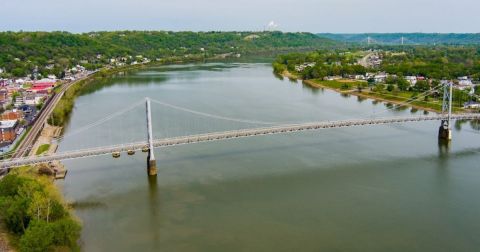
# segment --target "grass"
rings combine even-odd
[[[412,100],[412,96],[415,92],[407,91],[403,91],[397,90],[390,92],[386,90],[380,92],[370,91],[367,89],[362,93],[367,96],[374,99],[376,98],[398,103],[408,102]],[[367,83],[358,81],[350,80],[337,80],[329,81],[314,79],[316,80],[309,80],[310,83],[314,85],[316,84],[325,87],[337,90],[338,91],[356,91],[359,84],[365,86]],[[409,103],[411,105],[416,106],[420,108],[431,109],[437,111],[442,111],[442,100],[429,97],[429,101],[424,101],[422,96],[420,99]],[[464,112],[463,107],[456,105],[458,104],[453,103],[453,112]]]
[[[36,155],[40,155],[49,150],[50,146],[50,144],[44,144],[40,146],[39,146],[36,152]]]
[[[356,89],[358,85],[366,85],[366,83],[364,82],[355,81],[349,80],[348,81],[342,80],[325,81],[323,80],[313,80],[311,81],[315,84],[319,84],[319,85],[334,89],[338,89],[347,90]]]

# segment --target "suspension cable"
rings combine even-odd
[[[280,124],[277,122],[268,122],[252,120],[240,119],[233,118],[215,115],[186,108],[159,101],[154,99],[150,99],[151,101],[160,105],[172,108],[178,110],[194,114],[203,116],[222,120],[238,122],[242,123],[257,124],[269,125]]]

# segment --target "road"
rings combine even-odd
[[[51,114],[58,103],[68,88],[91,75],[91,74],[72,82],[63,84],[59,93],[54,94],[50,101],[41,111],[27,135],[19,145],[16,150],[12,157],[15,158],[23,157],[29,153],[36,139],[42,130],[47,119]]]

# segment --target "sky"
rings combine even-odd
[[[480,33],[480,0],[474,0],[233,0],[74,0],[0,0],[0,31],[46,31],[59,30],[73,32],[81,32],[115,30],[223,31],[254,31],[263,30],[269,27],[276,30],[287,31],[346,33],[401,32]]]

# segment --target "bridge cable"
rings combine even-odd
[[[269,122],[252,120],[240,119],[215,115],[186,108],[159,101],[154,99],[149,99],[153,102],[160,105],[172,108],[178,110],[194,114],[212,118],[217,119],[236,122],[254,124],[273,125],[278,124],[282,124],[278,122]]]

